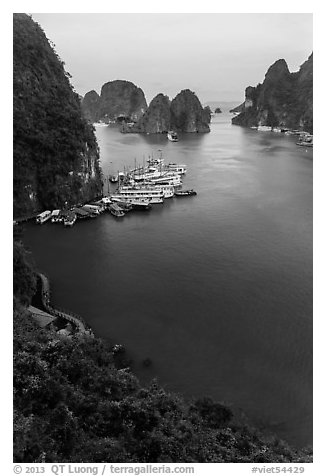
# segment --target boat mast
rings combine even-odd
[[[110,196],[110,186],[109,182],[110,184],[110,180],[109,169],[111,163],[112,165],[112,162],[109,162],[108,169],[107,181],[108,185],[108,196]]]

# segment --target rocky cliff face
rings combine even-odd
[[[189,90],[183,90],[170,102],[169,98],[162,94],[158,94],[151,102],[148,109],[134,126],[129,128],[124,128],[122,132],[153,133],[165,133],[169,130],[174,130],[180,132],[210,132],[209,124],[211,117],[211,112],[209,108],[203,109],[199,100],[195,94]]]
[[[62,62],[51,47],[42,29],[27,14],[14,14],[13,33],[13,78],[14,102],[13,106],[14,124],[14,216],[19,216],[46,208],[58,208],[75,203],[83,199],[87,200],[99,194],[102,187],[99,164],[99,152],[93,129],[82,116],[79,97],[73,90],[69,82],[69,76],[64,70]]]
[[[208,124],[211,122],[211,118],[212,114],[213,114],[211,109],[210,106],[205,106],[203,109],[205,119]]]
[[[100,120],[106,122],[110,120],[115,120],[120,117],[124,117],[128,120],[137,121],[144,113],[147,109],[147,103],[142,89],[131,82],[122,80],[116,80],[105,83],[102,87],[100,97],[95,91],[91,91],[86,94],[82,102],[82,108],[86,118],[94,122]]]
[[[203,109],[199,100],[195,94],[188,89],[181,91],[173,100],[171,103],[171,120],[173,127],[176,131],[189,132],[210,132],[207,115]]]
[[[298,72],[294,73],[290,73],[287,65],[284,59],[276,61],[268,70],[265,76],[264,82],[254,87],[247,87],[245,94],[245,102],[238,107],[242,112],[236,117],[231,120],[233,124],[248,126],[266,125],[274,127],[278,126],[296,129],[301,129],[312,133],[313,127],[313,57],[312,53],[308,60],[303,64]]]
[[[97,119],[97,113],[99,108],[100,102],[100,97],[97,93],[96,91],[92,90],[87,93],[81,101],[82,110],[85,117],[88,121],[94,123]]]
[[[148,109],[140,119],[135,127],[135,131],[141,132],[156,133],[162,133],[166,132],[171,129],[171,120],[170,101],[168,97],[162,94],[158,94],[151,102]]]

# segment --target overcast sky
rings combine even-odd
[[[180,90],[188,88],[195,92],[201,101],[243,101],[245,87],[262,82],[268,67],[278,59],[285,58],[291,72],[297,71],[313,50],[312,14],[306,13],[153,13],[93,13],[32,13],[33,19],[39,23],[47,36],[55,45],[55,49],[65,64],[65,68],[72,76],[71,81],[77,92],[82,95],[93,89],[99,93],[104,83],[118,78],[131,81],[143,89],[148,103],[158,93],[165,93],[172,99]]]

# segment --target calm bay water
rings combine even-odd
[[[54,303],[84,316],[97,335],[125,345],[134,363],[134,369],[144,383],[157,376],[162,386],[189,396],[209,395],[243,409],[256,424],[272,430],[291,443],[300,446],[312,443],[312,151],[295,145],[295,138],[274,133],[260,132],[231,125],[231,114],[224,113],[213,118],[210,134],[181,134],[179,143],[172,143],[162,136],[122,134],[114,127],[96,128],[104,174],[114,173],[135,162],[140,163],[150,155],[158,156],[161,148],[164,160],[186,164],[188,171],[184,179],[184,188],[194,188],[198,194],[194,197],[169,199],[149,212],[134,212],[119,220],[106,213],[95,220],[80,222],[70,229],[49,223],[42,226],[27,224],[24,241],[33,252],[38,267],[50,276]],[[154,362],[147,369],[142,363],[148,357]]]

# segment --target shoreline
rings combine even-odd
[[[48,277],[42,273],[38,273],[38,277],[40,278],[41,286],[41,298],[42,304],[45,310],[51,315],[57,318],[60,318],[68,321],[68,324],[73,324],[76,328],[78,334],[82,334],[87,335],[94,337],[94,333],[89,325],[85,322],[83,318],[73,313],[56,308],[53,307],[50,303],[50,285]]]

